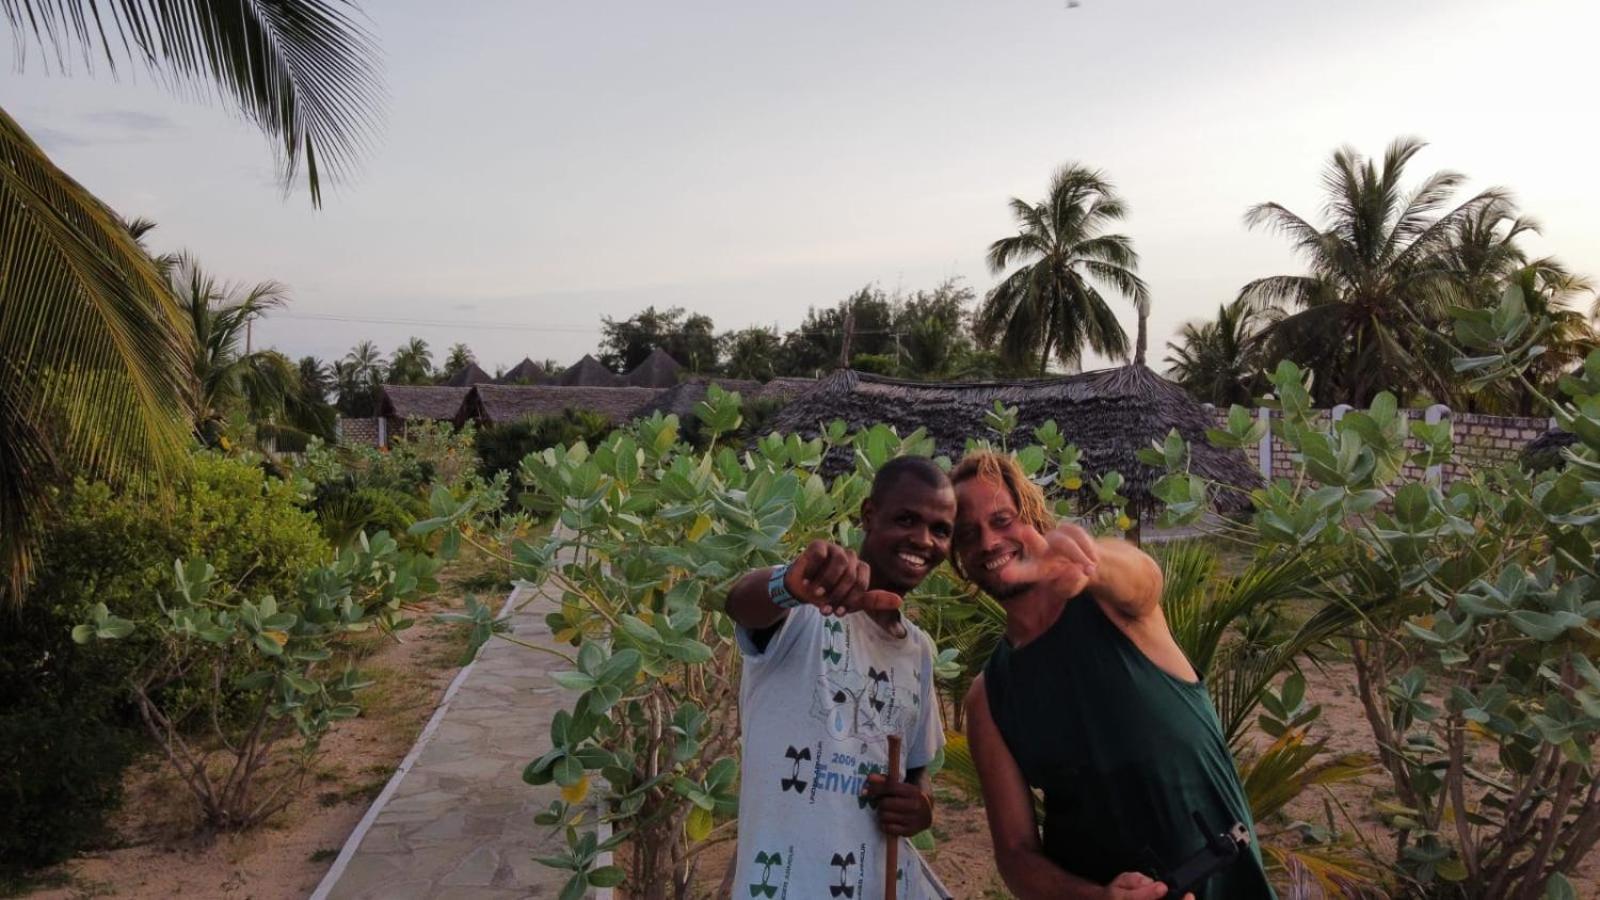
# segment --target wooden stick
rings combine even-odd
[[[898,851],[900,840],[899,836],[889,835],[887,844],[884,899],[895,900],[897,887]],[[888,735],[888,783],[892,785],[902,779],[901,759],[902,739],[900,735]]]

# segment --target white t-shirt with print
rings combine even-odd
[[[878,828],[875,811],[858,795],[868,774],[887,771],[887,737],[897,733],[903,738],[903,772],[929,765],[945,743],[933,678],[934,647],[927,635],[906,619],[904,637],[896,638],[865,613],[826,618],[807,604],[792,610],[761,651],[742,627],[735,634],[744,658],[741,689],[742,755],[735,897],[757,900],[873,900],[883,895],[886,836]],[[899,899],[919,900],[927,894],[915,851],[903,839],[899,854]]]

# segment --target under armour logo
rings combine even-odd
[[[838,876],[838,884],[829,886],[830,895],[834,897],[842,896],[848,898],[854,897],[856,888],[849,883],[849,870],[856,864],[856,858],[853,852],[842,856],[833,853],[831,865],[839,869]]]
[[[792,762],[793,768],[792,777],[781,778],[782,791],[792,790],[798,794],[805,794],[808,782],[800,778],[802,761],[808,762],[813,758],[809,747],[797,749],[791,745],[786,751],[785,756]]]
[[[876,764],[862,762],[857,765],[857,772],[864,780],[868,775],[883,773],[885,768]],[[856,798],[859,808],[864,809],[870,806],[875,807],[877,803],[876,799],[870,799],[866,796],[858,794]]]
[[[763,867],[760,882],[750,884],[749,888],[751,897],[765,897],[770,898],[776,896],[778,890],[778,886],[768,883],[773,867],[782,865],[782,859],[780,854],[776,852],[769,854],[765,852],[758,852],[754,858],[754,863]]]
[[[823,658],[832,664],[838,664],[842,659],[842,653],[837,650],[835,644],[835,639],[843,630],[843,626],[836,620],[831,619],[824,624],[825,632],[825,646],[822,652]]]
[[[870,703],[875,711],[881,712],[886,704],[879,697],[881,688],[889,685],[890,679],[889,673],[877,670],[869,666],[868,675],[872,682],[870,697]]]

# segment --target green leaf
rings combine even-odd
[[[622,884],[626,874],[620,867],[613,865],[598,868],[591,871],[588,875],[588,882],[591,886],[600,888],[615,887]]]
[[[1510,613],[1507,618],[1519,631],[1537,640],[1547,642],[1556,640],[1564,634],[1567,630],[1583,626],[1587,621],[1581,616],[1570,612],[1542,613],[1526,610],[1517,610]]]
[[[1561,872],[1554,872],[1546,883],[1543,895],[1544,900],[1577,900],[1575,888],[1569,880]]]
[[[712,829],[714,820],[711,811],[697,805],[691,809],[685,825],[685,831],[691,843],[697,843],[705,839]]]
[[[253,642],[257,648],[267,655],[276,657],[283,655],[283,650],[281,646],[273,640],[261,633],[258,633],[253,636]]]

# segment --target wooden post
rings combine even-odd
[[[888,842],[885,859],[885,887],[884,896],[885,900],[895,900],[897,885],[898,853],[900,838],[892,835],[887,838]],[[888,740],[888,784],[898,783],[902,778],[901,758],[902,738],[898,735],[889,735]]]

